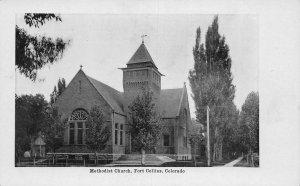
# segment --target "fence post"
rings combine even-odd
[[[246,155],[247,161],[248,166],[249,164],[249,154]]]

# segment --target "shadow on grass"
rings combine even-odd
[[[195,167],[195,166],[194,162],[190,161],[176,161],[174,162],[170,162],[164,163],[160,166],[163,167]],[[197,162],[196,165],[196,167],[207,167],[207,163],[201,162]]]
[[[208,167],[206,161],[201,161],[196,163],[196,165],[196,166],[195,165],[195,163],[192,161],[177,161],[173,162],[168,162],[161,165],[161,167],[202,167]],[[222,160],[224,161],[219,161],[213,162],[211,163],[211,167],[223,166],[224,165],[234,160]]]

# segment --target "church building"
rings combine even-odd
[[[125,68],[120,68],[123,72],[123,93],[89,76],[81,69],[77,73],[55,103],[59,113],[64,118],[68,118],[68,126],[65,130],[64,141],[64,146],[57,150],[57,152],[74,153],[84,153],[91,152],[85,144],[85,133],[86,129],[85,122],[91,108],[95,105],[99,105],[102,109],[107,123],[111,128],[111,137],[102,153],[117,154],[125,154],[136,153],[135,149],[131,144],[130,135],[126,132],[128,129],[128,107],[144,87],[152,91],[156,111],[162,118],[162,133],[159,142],[155,148],[155,153],[175,156],[179,159],[191,159],[191,147],[188,139],[191,121],[187,90],[185,83],[177,86],[182,88],[166,89],[161,89],[162,74],[158,69],[151,57],[143,41],[142,43],[128,62]]]

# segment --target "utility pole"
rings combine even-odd
[[[209,130],[210,132],[209,128],[210,130],[209,125],[209,112],[210,110],[208,105],[207,108],[207,159],[208,167],[212,166],[211,165],[210,149],[210,134]]]

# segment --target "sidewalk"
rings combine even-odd
[[[108,167],[113,166],[141,166],[141,155],[125,155],[123,156],[117,160],[112,162],[112,163],[106,165],[104,165]],[[167,162],[171,162],[176,161],[166,156],[152,155],[146,155],[145,158],[145,165],[148,166],[159,166]]]
[[[235,160],[224,165],[224,167],[232,167],[243,159],[243,157],[240,157]]]

